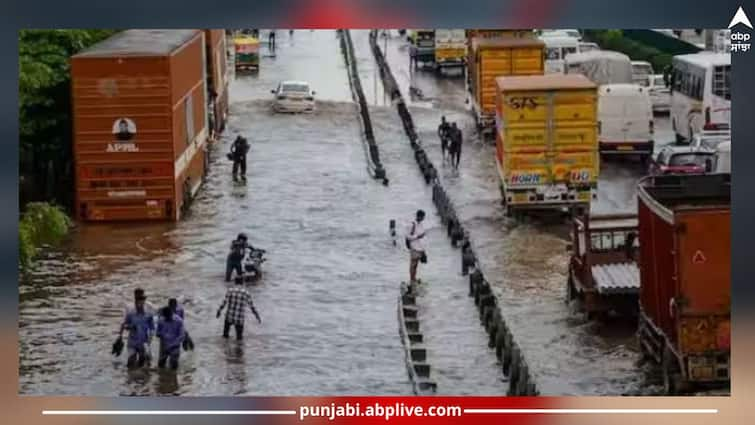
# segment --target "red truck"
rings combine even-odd
[[[208,137],[207,101],[204,32],[199,30],[153,30],[124,30],[71,57],[71,88],[73,120],[73,147],[76,176],[76,217],[83,221],[179,220],[187,210],[190,201],[197,193],[209,166],[209,159],[206,152]]]
[[[640,250],[640,310],[638,328],[638,340],[644,358],[653,360],[662,367],[664,388],[668,395],[683,393],[696,387],[707,386],[726,386],[730,381],[730,253],[731,249],[730,206],[730,174],[709,174],[705,175],[670,175],[646,177],[638,183],[638,207]]]

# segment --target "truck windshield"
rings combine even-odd
[[[603,232],[591,232],[591,251],[610,251],[623,248],[626,243],[627,232],[619,231],[607,231]]]

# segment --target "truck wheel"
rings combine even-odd
[[[682,378],[676,358],[668,347],[666,347],[663,354],[662,365],[663,387],[665,395],[676,395],[680,393],[682,389]]]

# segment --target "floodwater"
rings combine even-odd
[[[387,231],[391,218],[404,226],[418,207],[428,212],[426,223],[429,264],[420,267],[420,277],[427,282],[420,290],[419,315],[434,379],[441,394],[502,395],[507,388],[472,301],[467,296],[468,280],[460,274],[459,252],[451,247],[431,202],[431,190],[423,182],[394,108],[386,98],[369,47],[366,31],[352,31],[358,64],[381,157],[391,184],[386,187],[368,176],[360,125],[335,31],[278,31],[276,54],[263,47],[260,73],[235,77],[231,83],[231,110],[228,127],[221,141],[212,148],[211,171],[187,218],[176,224],[80,225],[65,246],[44,256],[20,285],[20,394],[117,395],[411,395],[398,328],[396,309],[400,282],[408,278],[407,256],[400,236],[394,247]],[[413,115],[425,145],[472,238],[484,272],[499,297],[504,312],[543,395],[655,394],[659,389],[645,369],[637,368],[633,324],[617,322],[603,325],[586,321],[563,302],[566,277],[568,227],[562,220],[515,222],[502,217],[492,147],[476,140],[465,100],[463,76],[438,76],[431,72],[409,70],[407,43],[395,35],[380,42],[406,97],[411,84],[423,93],[410,101]],[[109,350],[135,287],[143,287],[155,307],[176,296],[186,309],[186,325],[196,344],[196,351],[183,354],[178,372],[126,371],[124,357],[112,358]],[[227,287],[223,277],[228,242],[241,230],[250,234],[251,243],[268,251],[262,280],[249,287],[263,321],[260,326],[248,318],[244,343],[221,338],[222,322],[214,317]],[[636,163],[603,163],[596,212],[619,212],[635,210],[634,184],[643,172]],[[309,81],[317,93],[317,111],[309,115],[273,115],[270,90],[285,79]],[[442,114],[463,127],[466,143],[459,172],[441,166],[436,127]],[[238,133],[250,139],[247,185],[234,185],[225,153]],[[656,122],[658,141],[672,140],[667,119]]]
[[[405,224],[418,207],[431,212],[431,194],[419,176],[391,109],[377,110],[374,123],[391,184],[387,188],[368,176],[356,109],[351,99],[346,72],[335,31],[299,31],[291,37],[279,30],[275,57],[263,48],[260,74],[240,76],[231,82],[231,115],[224,137],[212,150],[211,171],[187,218],[178,224],[81,225],[62,249],[47,254],[20,284],[20,393],[56,395],[347,395],[411,395],[396,315],[399,283],[408,277],[407,255],[401,244],[394,248],[388,233],[389,219]],[[459,394],[502,394],[506,389],[495,372],[496,360],[483,344],[486,338],[463,291],[466,286],[458,270],[458,253],[450,248],[435,216],[429,213],[427,243],[441,247],[430,251],[432,268],[422,275],[432,286],[425,290],[434,294],[420,312],[432,351],[429,355],[441,392]],[[195,352],[183,353],[177,374],[153,370],[127,371],[124,356],[113,358],[109,350],[135,287],[144,287],[153,306],[163,306],[169,297],[177,297],[186,310],[186,325],[196,344]],[[252,244],[268,251],[262,279],[249,288],[262,319],[262,325],[247,317],[244,343],[221,338],[222,322],[214,316],[228,285],[222,280],[229,241],[240,231],[248,232]],[[309,115],[273,115],[270,90],[282,79],[308,80],[317,92],[317,111]],[[247,186],[233,184],[225,154],[236,134],[246,135],[251,142]]]

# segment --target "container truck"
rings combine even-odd
[[[444,29],[435,29],[435,42],[434,47],[435,63],[438,70],[449,67],[463,67],[466,62],[466,39],[464,30]]]
[[[226,42],[225,31],[221,29],[217,30],[205,30],[205,53],[207,72],[208,104],[208,110],[211,114],[209,125],[211,131],[218,134],[224,130],[229,109],[228,84],[227,72],[228,74],[226,55],[227,49]]]
[[[468,53],[468,67],[469,85],[468,90],[471,96],[473,112],[476,119],[478,128],[485,134],[492,134],[495,121],[496,83],[496,77],[503,76],[543,75],[544,71],[543,53],[544,49],[544,43],[536,39],[506,37],[502,38],[475,38]]]
[[[128,30],[119,33],[71,57],[73,128],[73,146],[76,180],[76,217],[85,221],[148,220],[179,220],[199,188],[207,169],[206,143],[208,138],[205,45],[204,32],[199,30]]]
[[[518,77],[498,77],[495,118],[496,128],[496,158],[502,195],[507,215],[524,210],[569,208],[573,213],[581,215],[588,211],[591,200],[595,198],[599,171],[599,159],[596,129],[597,103],[597,86],[582,75],[568,75],[551,74],[538,76]]]
[[[730,378],[730,305],[731,247],[730,202],[731,179],[729,174],[647,176],[638,183],[638,206],[640,249],[640,314],[638,326],[638,338],[643,357],[654,361],[661,366],[665,392],[670,395],[682,393],[697,386],[728,385]]]

